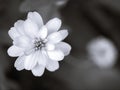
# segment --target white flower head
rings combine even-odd
[[[31,70],[34,76],[42,76],[44,72],[45,68],[50,71],[54,71],[58,69],[59,68],[59,64],[58,61],[60,61],[64,59],[64,56],[68,55],[70,53],[71,47],[70,45],[62,41],[68,36],[68,31],[66,30],[59,30],[61,26],[61,20],[57,18],[56,18],[49,20],[44,26],[41,16],[36,12],[29,12],[26,21],[20,20],[19,19],[9,31],[9,35],[13,41],[13,45],[8,49],[8,55],[12,57],[18,57],[14,65],[16,69],[20,71],[21,70],[25,69],[27,70]]]
[[[103,68],[110,68],[114,66],[116,62],[117,58],[118,52],[115,46],[112,41],[111,41],[104,37],[99,37],[93,40],[89,43],[87,48],[89,56],[91,57],[89,57],[98,67]]]

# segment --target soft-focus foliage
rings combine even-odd
[[[23,1],[23,2],[20,7],[20,11],[23,12],[34,11],[34,10],[40,13],[46,23],[49,19],[50,19],[54,17],[60,17],[59,12],[58,12],[60,8],[66,4],[68,0],[27,0]]]

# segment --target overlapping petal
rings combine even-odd
[[[71,49],[71,47],[68,43],[62,42],[61,42],[57,44],[56,47],[56,48],[61,50],[64,54],[66,56],[70,53]]]
[[[68,31],[66,30],[60,30],[59,33],[61,34],[62,38],[63,41],[68,35]]]
[[[39,13],[35,12],[29,12],[27,17],[32,21],[37,24],[37,25],[40,29],[43,25],[43,22],[42,18]]]
[[[24,28],[24,21],[22,20],[18,20],[14,25],[14,27],[18,32],[20,35],[25,35]]]
[[[47,29],[44,25],[39,31],[36,36],[37,37],[42,39],[43,41],[47,36],[48,30]]]
[[[26,35],[27,35],[32,38],[35,38],[36,34],[37,34],[39,29],[36,23],[32,22],[28,17],[27,21],[26,19],[24,23],[24,28]]]
[[[63,40],[68,36],[68,31],[66,30],[60,30],[62,31],[55,32],[49,35],[47,38],[50,43],[54,43],[54,44],[58,43]]]
[[[51,34],[50,34],[47,38],[49,42],[55,44],[61,41],[63,40],[61,39],[63,39],[61,34],[59,32],[55,32]]]
[[[43,75],[45,68],[45,66],[40,65],[36,65],[32,70],[33,75],[38,77]]]
[[[64,54],[61,50],[57,49],[59,50],[56,49],[55,50],[49,51],[47,51],[47,53],[50,59],[55,61],[59,61],[63,60],[64,56]]]
[[[12,40],[13,39],[14,40],[16,38],[20,36],[19,32],[17,31],[15,27],[12,27],[8,32],[8,33]]]
[[[24,54],[24,49],[18,47],[14,45],[10,47],[7,51],[8,55],[12,57],[15,57],[20,56]]]
[[[62,23],[60,19],[56,18],[49,20],[46,24],[46,26],[48,30],[48,34],[50,34],[54,32],[58,31],[61,26],[61,22]]]
[[[49,59],[47,62],[46,67],[46,69],[52,72],[58,69],[59,67],[59,62],[58,61],[54,61]]]
[[[15,66],[18,71],[19,71],[24,69],[24,65],[25,57],[24,55],[19,57],[18,57],[16,61],[15,60],[14,68]]]
[[[26,70],[30,70],[34,68],[36,66],[38,58],[39,58],[37,52],[33,52],[32,54],[28,55],[25,57],[24,66]]]
[[[38,53],[37,52],[38,56],[37,60],[39,65],[45,66],[48,58],[46,57],[46,53],[43,51],[37,51]]]
[[[55,45],[51,43],[46,43],[46,50],[54,50],[55,49]]]
[[[22,37],[15,38],[13,42],[13,44],[17,46],[22,48],[26,48],[30,46],[31,42],[30,38],[29,38],[26,36],[20,36]]]

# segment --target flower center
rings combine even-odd
[[[45,47],[45,43],[44,40],[43,40],[40,38],[35,38],[35,43],[34,41],[35,49],[35,50],[39,50],[43,48],[41,47]]]

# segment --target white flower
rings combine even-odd
[[[109,40],[103,37],[99,37],[93,40],[89,43],[87,48],[88,52],[88,54],[91,56],[89,57],[92,61],[93,60],[94,63],[101,68],[109,68],[113,67],[116,62],[117,58],[118,52],[114,44]]]
[[[32,75],[39,76],[43,75],[45,68],[50,71],[54,71],[58,69],[59,68],[59,64],[58,61],[60,61],[64,59],[64,56],[68,55],[70,53],[71,47],[70,45],[64,42],[62,42],[68,35],[68,31],[66,30],[59,30],[61,26],[61,20],[57,18],[52,19],[49,21],[44,25],[41,16],[36,12],[29,12],[26,20],[25,21],[21,20],[18,20],[14,25],[8,32],[13,41],[13,45],[8,49],[8,52],[9,56],[14,57],[18,57],[14,65],[16,68],[19,71],[24,69],[33,71],[31,72],[34,74]]]

